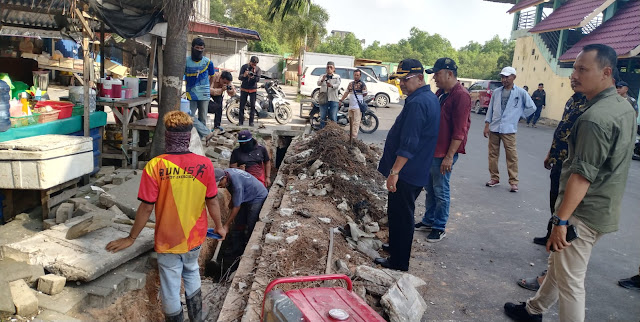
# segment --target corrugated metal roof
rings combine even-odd
[[[236,38],[255,40],[262,40],[258,32],[254,30],[235,27],[219,24],[210,23],[194,21],[191,21],[190,24],[189,29],[191,32],[198,33],[223,36],[230,36]]]
[[[626,57],[635,56],[640,53],[640,1],[628,2],[626,6],[618,10],[616,14],[578,42],[558,59],[561,61],[574,61],[584,46],[591,44],[605,44],[612,47],[620,57]]]
[[[589,23],[592,19],[604,10],[616,0],[570,0],[552,12],[547,18],[543,20],[530,30],[531,33],[539,33],[574,28],[582,27]]]
[[[523,0],[518,3],[506,12],[509,13],[514,13],[533,6],[536,6],[542,3],[548,2],[551,0]]]

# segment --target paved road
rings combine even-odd
[[[508,193],[504,152],[501,157],[500,168],[503,185],[489,189],[483,185],[489,178],[487,167],[487,141],[482,135],[484,115],[473,115],[466,155],[460,157],[453,170],[451,216],[447,229],[447,237],[438,244],[425,243],[426,233],[419,232],[415,234],[410,272],[428,281],[428,288],[423,294],[429,308],[422,320],[463,320],[496,321],[506,320],[502,307],[505,301],[524,301],[535,293],[518,287],[515,282],[518,278],[536,275],[546,268],[547,254],[543,247],[531,243],[533,237],[543,234],[549,215],[548,205],[549,173],[542,166],[554,129],[543,126],[535,129],[521,126],[518,133],[520,193]],[[635,275],[640,264],[640,217],[637,209],[640,202],[640,162],[633,160],[623,204],[620,231],[603,236],[593,251],[586,280],[588,321],[638,321],[640,317],[640,293],[629,291],[617,286],[617,280]],[[360,134],[360,138],[369,143],[382,143],[402,106],[394,105],[390,108],[376,110],[381,122],[379,130],[371,135]],[[424,193],[418,200],[417,221],[424,211]],[[557,306],[544,318],[558,321]]]

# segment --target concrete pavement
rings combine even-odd
[[[534,129],[521,125],[517,137],[519,164],[520,193],[510,193],[503,149],[500,160],[501,185],[492,189],[483,185],[489,178],[487,159],[487,139],[483,138],[484,115],[471,114],[472,123],[465,155],[461,155],[453,169],[451,214],[447,228],[447,237],[439,243],[426,243],[427,232],[415,232],[410,272],[427,281],[428,285],[423,295],[429,307],[422,320],[455,320],[508,321],[503,312],[503,304],[508,301],[524,301],[535,294],[516,285],[519,278],[536,276],[545,269],[548,256],[543,247],[532,243],[532,238],[544,234],[549,216],[549,172],[543,168],[543,161],[551,142],[553,128],[542,126]],[[592,254],[586,280],[586,321],[637,321],[640,316],[640,293],[627,290],[617,285],[617,280],[637,274],[640,263],[640,240],[637,236],[640,226],[637,208],[640,200],[640,162],[633,160],[623,201],[620,231],[606,235],[598,242]],[[381,121],[379,130],[370,135],[360,133],[360,138],[368,143],[383,144],[389,129],[401,108],[399,104],[387,109],[377,109],[376,113]],[[416,220],[420,220],[424,210],[424,192],[417,201]],[[557,305],[544,318],[558,320]]]

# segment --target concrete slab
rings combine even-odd
[[[110,253],[105,250],[105,246],[112,240],[127,237],[132,226],[114,223],[109,227],[99,229],[77,239],[69,240],[65,238],[69,228],[77,221],[74,217],[70,222],[55,226],[48,230],[41,232],[26,240],[3,246],[2,251],[5,257],[32,264],[43,265],[47,271],[63,276],[72,281],[92,281],[107,272],[153,248],[154,230],[149,228],[144,228],[134,244],[130,247],[117,253]]]
[[[7,314],[15,314],[15,307],[12,300],[11,293],[8,282],[4,281],[0,281],[0,315]]]
[[[136,212],[140,202],[137,198],[141,179],[141,173],[139,174],[135,174],[131,179],[116,187],[110,190],[108,194],[110,198],[102,194],[100,198],[101,202],[104,207],[109,208],[115,205],[131,219],[135,219]],[[152,212],[151,220],[155,222],[155,212]]]
[[[9,258],[4,258],[6,259],[0,260],[0,281],[10,282],[21,279],[25,281],[29,286],[35,286],[40,276],[45,276],[43,267],[40,265],[30,265],[24,262],[17,261]]]
[[[36,293],[39,302],[39,306],[43,309],[57,312],[63,314],[75,314],[81,312],[88,302],[88,295],[86,291],[77,287],[65,287],[62,292],[52,296],[42,293]]]
[[[80,322],[81,320],[72,317],[55,311],[44,309],[46,310],[43,310],[35,317],[34,322],[55,321],[76,322]]]
[[[91,232],[110,226],[115,213],[111,213],[110,211],[103,210],[98,212],[91,212],[91,217],[83,220],[69,228],[65,237],[70,240],[78,238],[87,234]]]

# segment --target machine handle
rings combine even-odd
[[[290,283],[295,283],[310,282],[332,280],[344,280],[347,284],[347,290],[352,292],[352,283],[351,279],[347,276],[343,274],[330,274],[326,275],[301,276],[297,277],[285,277],[276,279],[269,283],[265,290],[262,303],[261,318],[263,318],[264,314],[264,305],[266,300],[266,296],[275,286],[279,284]]]

